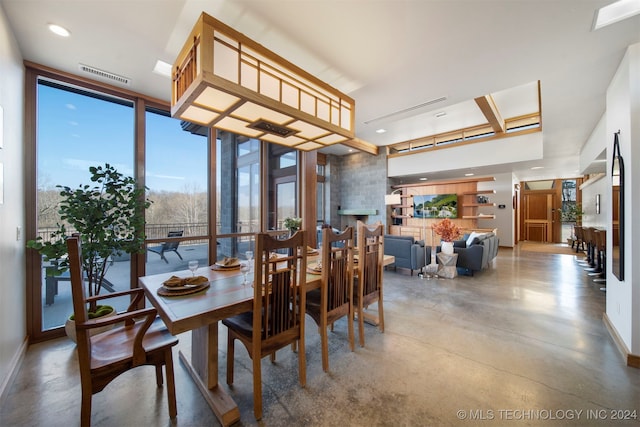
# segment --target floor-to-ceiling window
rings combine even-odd
[[[25,233],[28,240],[40,235],[44,238],[57,221],[58,185],[76,186],[89,180],[89,167],[109,163],[126,175],[132,176],[147,187],[147,197],[154,203],[145,211],[147,253],[112,257],[106,277],[113,291],[137,286],[137,276],[164,271],[185,270],[188,260],[197,259],[204,265],[226,256],[246,257],[246,251],[254,249],[254,233],[281,228],[286,216],[300,216],[299,159],[297,150],[219,131],[210,136],[210,129],[169,118],[169,105],[116,87],[31,65],[26,71],[26,144],[27,170],[33,171],[27,177],[27,217]],[[46,267],[37,251],[27,251],[28,333],[33,342],[63,335],[61,324],[71,312],[70,285],[63,280],[47,283]],[[129,300],[115,303],[117,309],[124,308]],[[307,196],[315,199],[315,187]]]
[[[268,157],[268,164],[266,169],[268,172],[268,185],[267,210],[268,214],[267,223],[267,229],[272,230],[283,229],[284,220],[288,217],[297,217],[299,212],[298,203],[298,152],[290,148],[267,143]]]
[[[562,195],[561,218],[562,224],[561,241],[565,242],[569,239],[574,237],[574,233],[573,228],[580,216],[575,213],[581,211],[581,209],[578,199],[579,191],[576,179],[567,179],[562,181]]]
[[[217,216],[216,230],[217,260],[226,257],[246,257],[246,252],[253,249],[253,234],[261,230],[260,215],[261,202],[260,155],[261,141],[225,132],[219,132],[216,150],[216,173]]]
[[[146,234],[149,253],[111,256],[107,261],[106,286],[101,293],[111,292],[137,286],[137,278],[141,274],[185,269],[188,259],[200,259],[204,266],[208,264],[211,229],[209,225],[211,206],[209,197],[211,152],[207,136],[202,131],[193,133],[189,125],[169,117],[169,104],[116,87],[44,68],[34,64],[27,67],[25,82],[27,166],[27,215],[25,235],[28,240],[38,237],[49,238],[51,231],[60,220],[58,212],[59,192],[55,185],[64,185],[74,188],[81,184],[91,185],[89,167],[109,163],[124,175],[131,176],[148,187],[147,197],[154,202],[145,213],[147,223]],[[35,250],[27,251],[27,326],[30,340],[37,341],[63,335],[62,325],[72,312],[69,281],[67,276],[50,277],[46,273],[49,266]],[[176,250],[161,254],[156,250],[174,227],[183,233],[175,241],[180,247]],[[128,307],[128,298],[108,301],[119,310]]]
[[[91,185],[89,167],[109,164],[125,175],[132,176],[134,171],[134,118],[133,103],[128,100],[80,89],[47,79],[39,79],[37,83],[37,126],[36,173],[37,177],[36,206],[37,235],[47,241],[58,223],[63,223],[58,212],[60,199],[58,186],[67,186],[74,189],[82,185]],[[53,260],[41,263],[40,291],[41,305],[40,328],[44,331],[60,327],[72,312],[69,276],[68,272],[58,276],[47,275]],[[105,287],[115,290],[129,288],[130,263],[108,262],[105,278]],[[118,309],[125,309],[129,300],[122,299],[111,302]]]
[[[146,274],[155,274],[161,272],[186,270],[189,260],[198,260],[201,266],[208,265],[208,238],[209,233],[208,220],[208,146],[207,129],[200,127],[191,128],[170,116],[166,111],[148,108],[145,115],[145,184],[147,188],[147,196],[152,202],[146,213],[146,237],[149,242],[146,257]]]
[[[318,156],[316,171],[317,171],[316,208],[317,225],[321,225],[329,222],[326,218],[326,171],[326,160],[325,156]]]

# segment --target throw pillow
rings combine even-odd
[[[472,244],[476,243],[483,234],[484,233],[471,232],[466,242],[466,247],[470,247]]]

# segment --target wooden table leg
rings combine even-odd
[[[192,331],[192,348],[191,361],[180,351],[180,359],[186,367],[203,396],[223,426],[228,426],[240,420],[240,413],[236,404],[233,400],[218,383],[218,321],[211,324]]]

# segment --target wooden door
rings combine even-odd
[[[554,206],[553,194],[547,193],[529,193],[523,195],[522,201],[523,219],[523,240],[552,243],[554,240],[554,222],[553,220]]]

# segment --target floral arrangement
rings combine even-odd
[[[302,224],[302,219],[297,217],[286,217],[284,221],[284,227],[292,231],[296,231],[299,230]]]
[[[461,236],[461,232],[460,228],[456,225],[450,220],[450,219],[446,218],[441,221],[433,225],[434,232],[440,235],[442,241],[451,242],[457,239]]]

